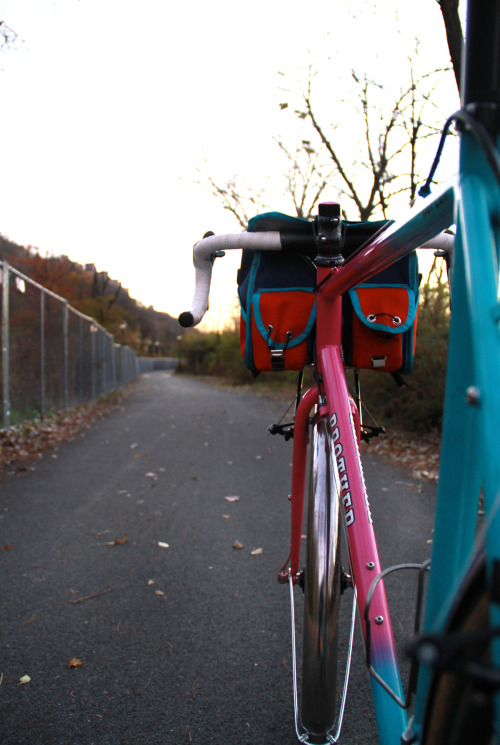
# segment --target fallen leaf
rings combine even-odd
[[[239,550],[243,548],[243,544],[240,541],[236,540],[233,544],[233,548]]]
[[[32,680],[31,679],[29,675],[23,675],[19,680],[18,685],[23,685],[28,683]]]
[[[164,542],[158,542],[158,544],[157,544],[159,547],[168,549],[169,548],[169,544]]]
[[[228,496],[224,497],[224,499],[229,502],[236,502],[240,500],[240,497],[238,496]]]
[[[128,542],[128,534],[125,534],[123,538],[121,539],[116,539],[112,542],[108,542],[108,545],[114,546],[117,545],[122,545]]]
[[[251,555],[254,556],[260,555],[263,553],[263,549],[262,548],[258,548],[251,551]]]
[[[67,666],[70,670],[70,668],[75,668],[82,667],[83,663],[81,659],[76,658],[72,658],[68,663]]]

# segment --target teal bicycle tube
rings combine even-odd
[[[435,528],[424,632],[440,632],[443,628],[457,591],[467,573],[475,544],[479,495],[483,489],[488,524],[487,541],[487,561],[491,576],[493,564],[500,559],[500,514],[498,507],[500,476],[500,459],[498,453],[498,423],[500,419],[500,308],[498,298],[498,257],[493,225],[499,222],[500,195],[498,185],[491,175],[483,153],[471,135],[463,134],[461,146],[461,173],[457,194],[457,235],[452,283],[452,306],[441,459]],[[418,735],[422,725],[431,670],[421,664],[414,727]],[[496,651],[496,664],[500,665],[500,657]],[[500,617],[491,621],[499,625]]]

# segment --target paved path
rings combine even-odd
[[[291,445],[267,434],[265,426],[282,413],[268,399],[216,388],[162,371],[142,376],[122,408],[35,465],[35,470],[0,477],[0,738],[1,745],[108,745],[276,745],[293,745],[289,622],[287,591],[274,579],[288,552],[288,536]],[[391,527],[382,547],[383,562],[426,558],[429,552],[433,491],[408,478],[404,472],[373,461],[367,475],[381,498],[371,500],[375,520]],[[352,712],[346,723],[344,742],[351,745],[373,742],[373,719],[363,675],[353,681]],[[396,607],[406,595],[396,583]],[[81,660],[81,667],[67,667],[72,659]],[[25,674],[32,680],[18,684]],[[237,540],[244,548],[232,548]]]

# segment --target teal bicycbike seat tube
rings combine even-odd
[[[479,496],[482,489],[489,522],[487,534],[487,561],[491,577],[493,563],[500,560],[500,512],[499,508],[500,460],[498,456],[498,423],[500,419],[500,387],[491,383],[500,381],[500,307],[498,297],[498,244],[492,231],[492,224],[500,224],[500,190],[481,148],[470,133],[464,132],[461,139],[460,175],[457,187],[456,208],[457,234],[451,292],[452,304],[441,460],[435,528],[425,623],[425,632],[442,632],[457,592],[468,572],[475,548]],[[415,720],[417,730],[425,715],[424,706],[432,670],[421,664]],[[500,611],[494,606],[493,611],[492,625],[500,625]],[[496,664],[500,666],[500,649],[495,652]]]

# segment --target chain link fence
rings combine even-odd
[[[20,421],[57,410],[76,406],[117,389],[137,376],[138,364],[135,350],[115,343],[113,336],[92,319],[71,307],[67,301],[28,278],[5,262],[0,262],[2,299],[1,308],[1,334],[2,348],[0,378],[2,397],[0,404],[0,427],[6,429]]]

